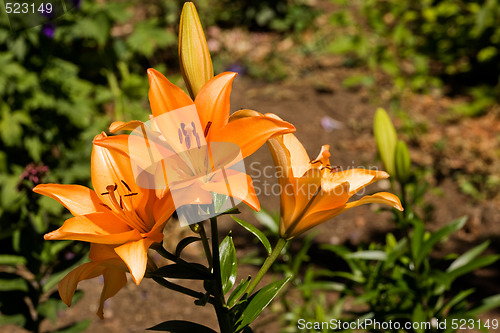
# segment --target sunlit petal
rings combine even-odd
[[[132,242],[126,243],[116,248],[115,247],[115,251],[126,264],[128,268],[135,283],[139,284],[144,276],[146,270],[147,262],[147,252],[149,248],[154,241],[150,239],[142,239]]]
[[[86,187],[79,185],[42,184],[39,184],[32,190],[35,192],[53,198],[62,204],[75,216],[88,214],[96,212],[105,211],[106,209],[94,191]]]
[[[193,104],[193,102],[189,96],[180,88],[171,83],[164,75],[154,69],[150,68],[147,72],[148,73],[150,89],[149,90],[149,100],[153,116],[156,117],[162,114],[188,105]]]

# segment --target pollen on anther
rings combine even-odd
[[[204,137],[207,137],[209,130],[212,124],[211,120],[210,122],[209,120],[204,130]]]

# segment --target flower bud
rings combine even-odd
[[[399,182],[403,184],[407,182],[410,177],[411,173],[411,162],[407,146],[404,141],[399,140],[396,145],[394,158],[395,160],[395,169],[397,178]]]
[[[188,90],[193,100],[201,88],[207,82],[213,77],[213,68],[211,59],[206,40],[200,20],[194,4],[190,2],[186,2],[183,7],[180,20],[179,39],[179,58],[181,71]]]
[[[395,164],[394,160],[397,137],[395,129],[386,111],[382,108],[378,108],[375,115],[374,122],[374,133],[379,153],[386,170],[391,176],[395,176]]]

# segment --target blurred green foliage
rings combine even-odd
[[[473,97],[474,102],[457,110],[466,115],[474,115],[485,111],[489,105],[500,99],[500,28],[498,24],[500,17],[500,3],[496,0],[465,1],[461,0],[386,1],[370,0],[364,1],[357,5],[345,0],[332,0],[340,7],[330,19],[338,32],[329,48],[331,52],[347,55],[346,62],[352,65],[363,63],[374,69],[381,70],[391,76],[398,91],[407,88],[417,91],[426,92],[444,87],[446,93],[465,93]]]
[[[56,201],[33,193],[32,188],[39,183],[56,183],[89,185],[92,140],[95,135],[106,129],[112,120],[146,119],[148,113],[146,68],[152,66],[165,70],[164,64],[170,60],[164,56],[166,48],[174,48],[177,42],[174,22],[177,22],[180,3],[166,2],[144,6],[139,14],[134,8],[132,1],[107,1],[105,5],[98,1],[84,0],[80,7],[72,10],[49,25],[21,31],[11,31],[5,14],[0,17],[0,284],[0,324],[16,324],[37,333],[44,318],[57,319],[58,311],[66,307],[60,300],[55,287],[60,279],[71,269],[83,261],[88,250],[83,244],[66,241],[50,242],[43,241],[43,234],[55,229],[70,215]],[[72,332],[84,330],[89,322],[83,322],[70,327]]]

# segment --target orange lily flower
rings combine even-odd
[[[292,134],[287,134],[268,141],[274,161],[280,172],[281,195],[280,212],[281,216],[280,223],[280,236],[285,239],[290,239],[316,226],[349,209],[368,203],[380,203],[389,205],[399,210],[403,210],[399,198],[391,193],[380,192],[373,195],[365,196],[356,201],[348,202],[351,197],[366,186],[378,180],[390,177],[386,172],[366,169],[350,169],[339,171],[329,163],[329,145],[323,145],[320,154],[315,160],[311,160],[300,141]]]
[[[104,282],[103,288],[101,294],[97,315],[103,320],[104,301],[113,296],[126,285],[127,281],[126,275],[127,267],[122,260],[114,251],[113,246],[109,245],[95,244],[91,244],[89,257],[92,261],[81,265],[71,271],[60,281],[58,286],[60,297],[67,306],[71,306],[73,296],[80,281],[90,279],[102,275]]]
[[[194,101],[181,89],[173,84],[159,72],[149,68],[148,73],[150,86],[149,97],[152,113],[152,128],[147,135],[159,137],[164,141],[163,147],[157,144],[156,152],[167,149],[171,150],[171,155],[180,157],[183,161],[175,160],[175,169],[172,163],[157,163],[162,167],[155,170],[159,178],[167,173],[167,178],[175,174],[175,180],[181,180],[186,199],[181,202],[185,204],[200,204],[211,203],[210,192],[226,195],[243,201],[255,210],[259,210],[260,206],[250,176],[244,173],[229,169],[223,178],[220,173],[213,177],[207,177],[208,171],[223,167],[225,163],[234,161],[234,156],[219,156],[210,162],[204,150],[191,149],[196,141],[200,149],[200,141],[205,142],[209,150],[221,143],[232,144],[240,150],[240,159],[249,156],[265,143],[271,137],[293,132],[295,129],[293,125],[278,118],[259,114],[253,117],[241,116],[250,110],[240,110],[230,115],[230,94],[233,80],[237,74],[228,72],[220,74],[209,81],[201,88]],[[134,149],[130,146],[129,135],[118,135],[105,138],[96,144],[119,150],[131,155],[131,160],[140,161],[147,159],[145,149]],[[183,140],[182,133],[186,131],[184,125],[181,132],[180,124],[162,117],[177,109],[182,114],[195,110],[196,122],[189,121],[191,133],[195,133],[197,139]],[[148,129],[141,121],[115,122],[110,127],[110,131],[133,130],[137,128]],[[156,194],[160,197],[164,191],[169,189],[164,181],[163,188]],[[172,187],[172,182],[170,178],[168,186]],[[172,192],[180,190],[174,186]],[[157,129],[157,134],[150,132]],[[230,162],[224,166],[231,166]],[[231,151],[228,155],[234,155]],[[230,182],[230,188],[226,185]]]
[[[95,191],[79,185],[42,184],[35,187],[33,191],[55,199],[65,206],[75,216],[65,221],[60,228],[43,236],[47,240],[77,240],[100,244],[113,245],[115,253],[127,266],[135,283],[139,284],[145,273],[147,262],[147,252],[152,243],[162,241],[163,237],[162,229],[175,209],[170,195],[166,194],[161,199],[157,198],[154,190],[144,189],[136,185],[132,172],[130,161],[127,156],[116,150],[108,149],[97,144],[107,136],[103,133],[95,136],[92,155],[91,168],[92,184]]]

